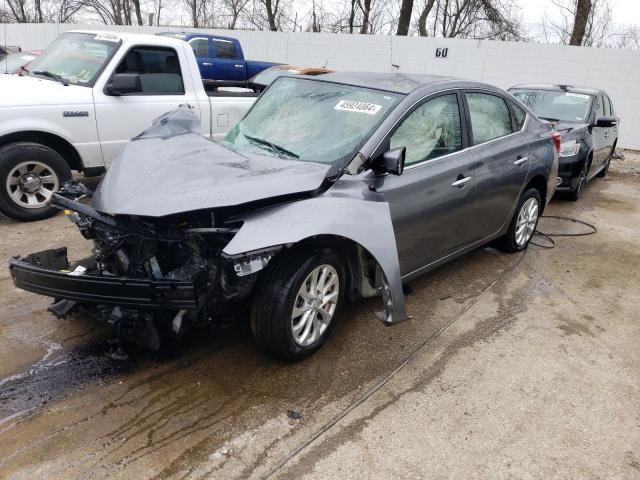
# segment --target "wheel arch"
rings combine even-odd
[[[543,212],[546,205],[547,195],[547,181],[543,175],[538,174],[531,179],[523,190],[523,194],[531,188],[535,188],[539,191],[541,198],[541,213]]]
[[[83,171],[84,167],[82,160],[78,152],[69,141],[58,135],[47,132],[34,130],[32,131],[24,131],[11,133],[0,137],[0,147],[13,143],[22,142],[28,142],[37,143],[50,148],[60,154],[67,163],[71,170]]]
[[[315,250],[327,248],[334,252],[342,262],[347,276],[347,295],[350,300],[375,296],[378,292],[376,288],[376,280],[375,275],[377,263],[374,256],[362,245],[350,238],[332,234],[324,234],[311,236],[280,250],[275,256],[286,255],[294,250]]]

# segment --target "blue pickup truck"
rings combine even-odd
[[[213,35],[194,33],[163,32],[157,35],[174,37],[185,41],[190,44],[195,54],[203,80],[245,82],[260,72],[278,64],[266,62],[245,60],[242,48],[239,41],[235,38]]]

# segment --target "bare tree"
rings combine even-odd
[[[427,0],[422,10],[418,20],[418,30],[420,36],[428,36],[427,24],[427,20],[428,16],[432,9],[435,2],[435,0]]]
[[[241,15],[245,10],[250,0],[223,0],[222,3],[224,9],[229,12],[228,17],[227,28],[231,29],[231,30],[235,29],[239,19]]]
[[[407,36],[409,32],[410,23],[413,10],[413,0],[401,0],[400,13],[396,35]]]
[[[613,31],[611,8],[608,0],[590,0],[590,10],[585,22],[582,17],[582,13],[578,14],[579,0],[552,0],[554,7],[554,14],[550,17],[545,13],[542,20],[542,29],[545,42],[557,42],[563,44],[590,46],[604,46],[610,44]]]
[[[573,27],[569,44],[577,46],[582,45],[585,35],[587,24],[591,16],[592,6],[591,0],[577,0],[576,4]]]

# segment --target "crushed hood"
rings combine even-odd
[[[163,120],[129,143],[111,166],[94,194],[92,206],[102,213],[157,217],[196,210],[234,206],[289,195],[315,191],[321,187],[331,165],[258,155],[241,155],[197,134],[185,119],[192,113],[179,111],[174,119]]]

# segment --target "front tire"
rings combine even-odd
[[[573,201],[579,200],[583,192],[585,185],[586,185],[590,162],[585,161],[581,170],[576,188],[572,191],[568,193],[568,198]]]
[[[344,269],[337,255],[329,249],[308,250],[300,249],[280,254],[272,260],[258,282],[251,311],[251,321],[252,331],[257,344],[268,353],[278,358],[288,361],[298,361],[312,354],[321,347],[335,323],[337,315],[342,305],[347,284]]]
[[[526,248],[534,233],[540,216],[542,205],[540,192],[535,188],[529,188],[521,197],[506,234],[498,240],[496,246],[502,250],[511,253],[520,251]]]
[[[606,177],[608,173],[610,166],[611,161],[615,150],[615,147],[613,147],[608,157],[604,166],[600,172],[598,172],[597,177],[602,178]]]
[[[53,192],[57,191],[63,183],[71,178],[71,172],[68,165],[62,156],[50,148],[37,143],[27,142],[18,142],[3,146],[0,150],[0,212],[10,218],[20,221],[32,221],[52,217],[58,210],[48,205]]]

